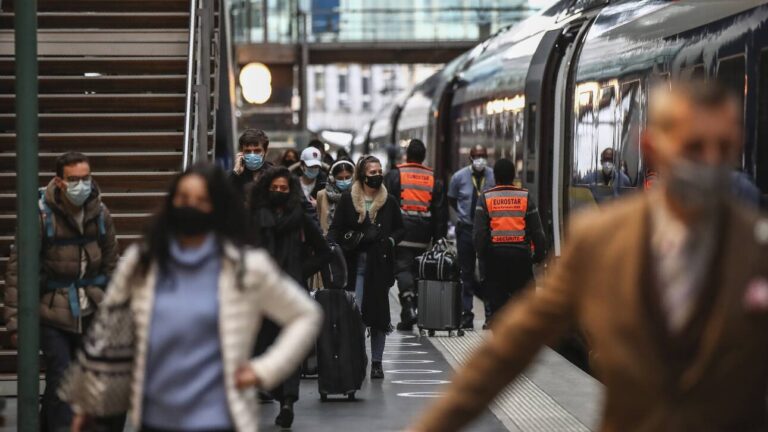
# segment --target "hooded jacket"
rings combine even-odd
[[[84,214],[82,234],[73,213],[63,202],[61,191],[52,180],[45,189],[44,198],[53,218],[54,238],[57,243],[84,237],[90,240],[82,244],[56,244],[46,235],[43,214],[40,215],[41,260],[40,275],[41,290],[40,307],[40,319],[43,324],[76,333],[82,332],[82,317],[76,317],[72,314],[67,287],[48,290],[51,281],[68,282],[80,279],[91,279],[101,275],[109,277],[115,268],[118,260],[118,246],[113,221],[107,208],[102,204],[98,187],[94,181],[92,193],[83,206]],[[6,283],[4,317],[9,331],[17,331],[18,287],[18,259],[16,247],[12,247],[6,274]],[[84,290],[88,299],[97,305],[102,301],[105,289],[95,286],[85,286]],[[104,233],[100,234],[99,217],[103,211]],[[86,262],[85,273],[81,276],[81,262],[84,257]]]

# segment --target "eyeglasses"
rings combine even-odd
[[[64,179],[69,183],[77,183],[81,181],[85,182],[89,182],[92,180],[92,176],[90,175],[80,177],[76,176],[69,176]]]

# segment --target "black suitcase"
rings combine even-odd
[[[414,265],[418,279],[438,281],[454,281],[459,279],[459,270],[458,261],[454,249],[445,239],[441,239],[429,250],[423,254],[415,258]]]
[[[368,360],[365,347],[365,327],[359,309],[355,303],[353,294],[343,290],[327,289],[318,292],[315,297],[320,304],[324,312],[324,319],[323,326],[317,340],[318,378],[318,388],[322,401],[327,400],[328,395],[344,394],[350,399],[355,399],[355,392],[361,388],[366,374]]]
[[[463,336],[465,332],[461,329],[462,307],[462,295],[460,282],[455,281],[418,280],[418,327],[422,333],[427,330],[429,336],[434,336],[436,331],[448,331],[450,337],[456,330],[458,336]]]

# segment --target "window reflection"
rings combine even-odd
[[[624,83],[621,88],[621,105],[620,109],[621,123],[621,143],[619,148],[620,162],[620,167],[630,179],[630,185],[635,188],[638,183],[638,175],[640,163],[640,135],[642,126],[641,107],[641,91],[640,81],[633,81],[628,83]]]

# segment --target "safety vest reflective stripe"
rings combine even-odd
[[[410,212],[415,212],[419,215],[424,216],[428,216],[430,205],[431,207],[432,193],[434,186],[434,174],[430,169],[419,164],[405,164],[397,166],[400,170],[401,192],[401,210],[407,214],[413,214]]]
[[[485,201],[490,219],[491,239],[493,243],[523,243],[526,241],[525,234],[526,223],[525,218],[528,207],[528,192],[524,190],[516,189],[509,187],[502,186],[490,190],[485,193]]]

